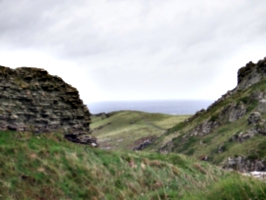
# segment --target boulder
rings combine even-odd
[[[252,128],[243,133],[242,131],[238,136],[238,141],[240,142],[244,142],[244,141],[253,137],[257,134],[258,134],[258,131],[254,128]]]
[[[83,135],[69,134],[65,134],[65,136],[64,136],[67,140],[77,143],[87,145],[91,145],[93,147],[98,147],[97,140],[93,136],[89,135]]]
[[[251,113],[248,119],[248,124],[250,125],[254,125],[259,124],[262,120],[261,114],[258,112],[255,112]]]
[[[192,130],[190,135],[193,136],[203,136],[207,135],[212,132],[211,131],[219,126],[218,122],[210,120],[207,120],[197,126]]]
[[[239,119],[245,115],[246,113],[246,106],[241,102],[237,103],[233,103],[223,108],[219,115],[219,121],[224,122],[222,123],[229,122],[233,122]]]
[[[138,151],[140,151],[144,149],[149,146],[152,142],[151,138],[150,140],[149,138],[148,140],[146,140],[136,147],[133,148],[133,150]]]
[[[263,171],[266,169],[265,160],[256,159],[254,160],[247,158],[249,157],[241,156],[238,156],[234,157],[230,157],[223,162],[223,168],[229,170],[236,170],[241,172],[245,172],[245,173],[253,171]]]
[[[257,110],[262,113],[265,114],[266,112],[266,99],[261,99],[259,102]]]

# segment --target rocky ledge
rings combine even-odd
[[[247,63],[245,67],[240,68],[238,71],[238,82],[237,89],[245,89],[261,80],[266,77],[266,57],[262,60],[260,60],[255,64],[252,62]]]
[[[61,131],[68,134],[76,135],[76,142],[79,136],[86,135],[89,133],[90,113],[88,109],[80,98],[77,89],[66,83],[58,76],[49,75],[47,71],[43,69],[35,68],[22,67],[14,69],[2,66],[0,66],[0,130],[30,131],[36,134],[40,133],[56,131]]]

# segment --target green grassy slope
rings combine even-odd
[[[189,117],[188,115],[180,116],[151,113],[140,112],[134,111],[118,111],[120,112],[115,112],[104,115],[96,116],[92,116],[92,122],[91,126],[92,134],[96,136],[101,148],[108,149],[116,150],[131,149],[138,145],[145,140],[151,138],[158,136],[162,134],[175,125]]]
[[[225,159],[229,157],[234,157],[239,155],[243,155],[255,159],[262,159],[266,158],[266,138],[263,134],[258,134],[253,137],[242,142],[238,142],[232,141],[232,137],[241,133],[244,133],[252,128],[252,126],[248,124],[248,120],[247,120],[251,113],[257,111],[258,101],[254,98],[254,94],[264,92],[266,91],[266,80],[265,80],[253,85],[247,89],[242,91],[243,90],[237,92],[217,103],[209,109],[201,114],[195,115],[193,119],[187,122],[179,123],[164,134],[148,149],[151,151],[158,151],[158,149],[164,150],[167,152],[173,152],[180,153],[197,157],[204,155],[208,156],[210,161],[216,164],[220,163]],[[246,112],[244,116],[237,120],[232,122],[219,120],[219,117],[221,113],[226,107],[234,102],[237,105],[243,104],[246,108]],[[204,136],[193,136],[190,134],[191,130],[208,119],[216,121],[221,124],[220,126]],[[262,118],[266,120],[266,115],[262,113]],[[222,151],[219,152],[219,147]]]
[[[264,182],[250,178],[243,177],[238,174],[234,173],[225,172],[204,162],[176,154],[161,155],[144,152],[115,152],[89,148],[85,151],[84,146],[75,144],[65,140],[61,134],[51,133],[52,134],[33,135],[29,133],[5,132],[0,132],[0,199],[5,199],[9,200],[18,199],[22,200],[41,199],[57,200],[78,199],[109,199],[140,199],[144,200],[157,199],[247,199],[266,199],[265,193],[266,189]],[[201,191],[205,191],[204,195]]]

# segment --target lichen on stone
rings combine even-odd
[[[81,135],[85,135],[89,133],[90,117],[90,113],[87,107],[80,98],[77,89],[66,83],[60,77],[50,75],[46,70],[37,68],[22,67],[14,69],[2,66],[0,66],[0,130],[31,131],[35,134],[60,130],[67,130],[67,134]]]

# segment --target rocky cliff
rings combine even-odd
[[[236,87],[225,94],[205,110],[203,109],[183,122],[172,128],[152,143],[148,149],[153,149],[162,153],[176,152],[194,156],[201,159],[207,160],[213,163],[222,165],[225,168],[236,169],[240,171],[266,170],[266,92],[266,57],[255,64],[251,62],[247,63],[244,67],[240,68],[237,75],[238,83]]]
[[[230,90],[214,103],[208,107],[207,111],[211,111],[214,107],[218,105],[222,102],[234,95],[239,91],[244,90],[248,88],[254,84],[259,82],[266,77],[266,56],[264,59],[259,61],[255,64],[252,62],[247,63],[246,66],[239,69],[237,75],[237,79],[238,83],[235,89]],[[193,135],[205,135],[209,133],[214,129],[226,123],[235,121],[242,117],[246,114],[246,105],[241,101],[238,102],[234,101],[229,104],[221,108],[223,109],[214,117],[213,116],[203,122],[196,127],[191,131]],[[250,94],[250,98],[257,101],[263,99],[264,97],[263,93],[259,91],[255,91],[257,92]],[[206,110],[202,110],[202,111],[191,117],[188,121],[192,120],[200,114],[204,114]]]
[[[259,82],[261,80],[266,77],[266,56],[263,60],[257,61],[259,62],[255,64],[252,62],[247,63],[246,66],[243,67],[238,70],[238,82],[237,89],[245,89],[249,87],[255,83]]]
[[[69,135],[84,135],[89,132],[90,116],[89,111],[80,98],[77,89],[66,83],[59,77],[50,75],[43,69],[23,67],[12,69],[4,66],[0,66],[0,130],[30,131],[34,133],[38,133],[49,132],[59,130],[64,130]]]

